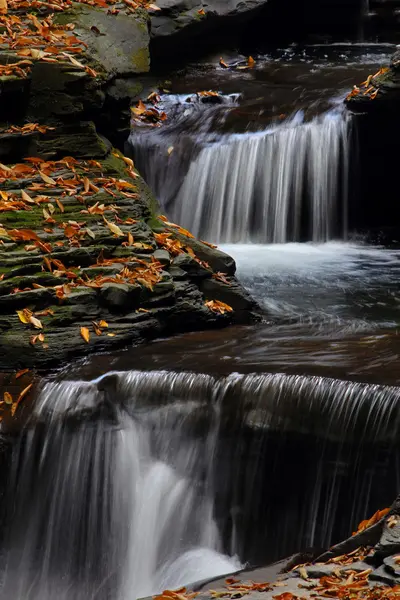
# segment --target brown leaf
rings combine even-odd
[[[56,201],[57,205],[59,208],[62,214],[63,212],[64,214],[64,206],[61,201],[57,198]]]

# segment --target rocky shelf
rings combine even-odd
[[[235,262],[212,245],[194,239],[190,233],[160,217],[157,204],[130,159],[125,157],[97,132],[93,117],[100,114],[105,100],[104,90],[118,73],[131,74],[148,70],[148,35],[146,5],[134,9],[127,3],[86,2],[73,4],[68,0],[15,2],[10,0],[0,19],[3,27],[0,36],[0,100],[3,118],[0,135],[0,366],[3,370],[44,367],[90,352],[104,351],[161,335],[180,331],[223,326],[233,322],[248,323],[260,318],[259,308],[234,278]]]

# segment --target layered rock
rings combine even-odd
[[[157,204],[130,160],[114,150],[109,141],[98,134],[94,120],[99,119],[104,106],[107,88],[118,74],[131,75],[149,69],[147,17],[144,11],[110,14],[104,9],[75,4],[73,9],[58,13],[54,20],[48,16],[28,17],[23,10],[11,13],[32,30],[32,50],[24,45],[23,56],[5,40],[10,49],[0,51],[0,64],[20,64],[2,77],[2,93],[0,97],[3,119],[0,132],[0,337],[0,368],[9,369],[58,364],[66,358],[136,342],[164,333],[218,326],[233,322],[247,322],[257,317],[258,308],[234,278],[234,260],[215,249],[193,239],[188,232],[158,219]],[[37,35],[46,35],[50,30],[58,48],[49,50],[49,42],[44,36],[42,45]],[[115,18],[123,20],[117,28]]]

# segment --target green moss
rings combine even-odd
[[[148,47],[141,48],[131,56],[131,60],[136,72],[148,72],[150,67],[150,56]]]

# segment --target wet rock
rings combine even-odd
[[[202,281],[199,285],[200,289],[208,301],[209,300],[218,300],[230,305],[235,311],[243,311],[256,309],[257,307],[256,303],[246,291],[234,280],[230,281],[229,285],[213,278]]]
[[[200,265],[194,258],[187,254],[180,254],[174,258],[172,263],[174,267],[178,267],[183,270],[192,278],[207,278],[212,275],[212,271]]]
[[[169,270],[170,274],[173,279],[178,281],[187,279],[188,275],[184,270],[180,268],[175,265],[171,265],[171,266]]]
[[[107,308],[112,311],[116,310],[120,311],[133,305],[135,295],[138,302],[139,301],[140,295],[140,286],[135,286],[126,284],[106,283],[102,286],[100,292],[101,300]]]
[[[192,249],[198,258],[209,264],[213,271],[221,272],[227,275],[234,275],[236,271],[236,264],[233,258],[216,247],[212,247],[197,239],[188,237],[171,228],[170,230],[176,238]]]
[[[400,552],[400,517],[396,515],[392,515],[385,519],[381,537],[378,544],[375,547],[375,554],[382,558]]]
[[[399,560],[400,554],[398,555],[386,557],[383,561],[388,571],[392,574],[397,577],[400,577],[400,562]],[[400,551],[400,546],[398,549],[399,553]]]
[[[198,38],[200,44],[209,48],[219,37],[236,33],[236,28],[243,28],[247,20],[254,19],[261,8],[267,4],[267,0],[209,0],[205,3],[198,0],[160,0],[156,3],[160,10],[150,12],[151,18],[151,52],[153,57],[158,58],[164,53],[173,54],[183,50],[193,51],[193,38]]]
[[[165,250],[161,249],[157,249],[154,253],[153,255],[155,259],[165,266],[169,265],[171,262],[171,258],[169,253]]]
[[[58,21],[73,20],[76,26],[75,32],[88,46],[88,50],[92,57],[107,73],[109,77],[117,75],[129,75],[133,73],[144,73],[149,71],[150,64],[149,49],[149,31],[148,16],[146,11],[139,10],[132,14],[127,14],[123,12],[111,16],[107,14],[107,10],[80,4],[71,11],[59,16]]]
[[[399,581],[394,574],[393,574],[387,569],[385,565],[382,565],[376,569],[370,574],[369,579],[372,581],[383,582],[381,583],[387,584],[391,586],[396,585]]]

